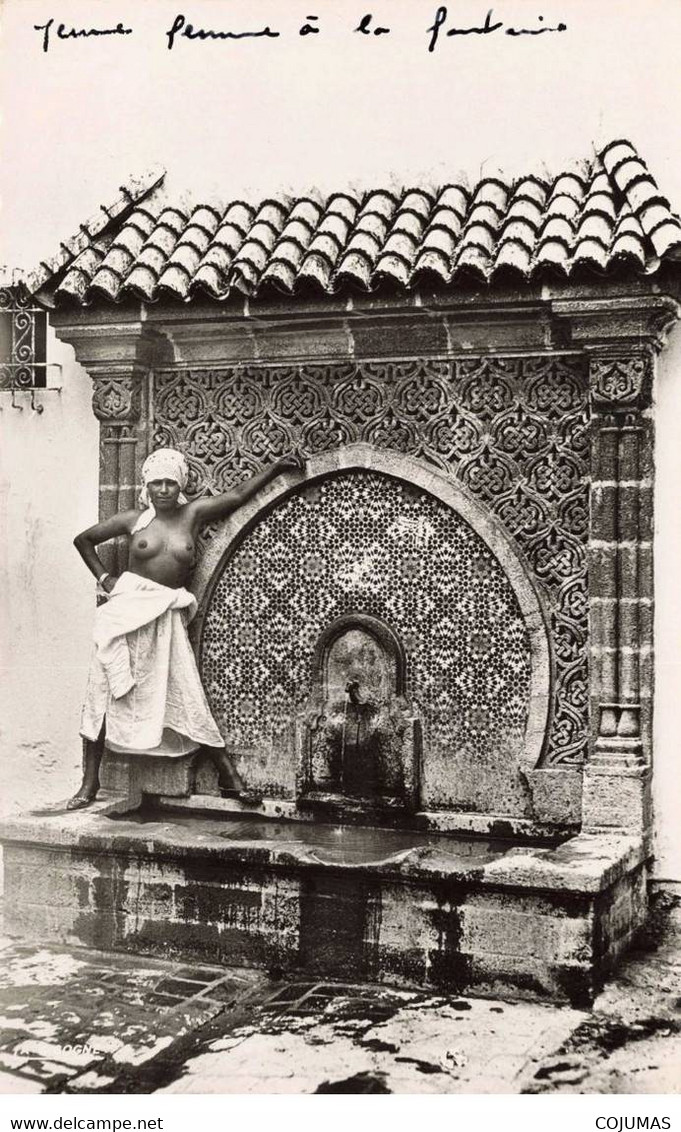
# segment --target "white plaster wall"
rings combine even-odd
[[[681,326],[677,326],[671,334],[669,343],[659,360],[655,397],[656,442],[655,533],[655,646],[654,752],[653,797],[655,810],[656,878],[673,881],[681,887],[681,483]]]
[[[48,341],[48,362],[62,364],[61,374],[54,365],[49,371],[48,384],[62,384],[61,392],[52,389],[37,392],[35,400],[45,407],[41,414],[31,410],[28,393],[14,397],[21,410],[12,407],[9,392],[0,392],[0,523],[3,529],[0,557],[0,812],[7,814],[67,797],[77,783],[80,764],[79,711],[86,676],[94,597],[94,584],[72,545],[73,534],[96,521],[98,504],[98,427],[90,406],[91,382],[74,358],[73,349],[57,341],[51,331]]]

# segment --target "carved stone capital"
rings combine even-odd
[[[589,353],[589,381],[592,404],[594,408],[602,412],[619,413],[646,408],[650,403],[652,391],[654,361],[651,350],[636,352],[625,351],[621,353],[608,350]]]
[[[90,310],[86,308],[78,311],[57,309],[51,313],[50,319],[58,338],[72,346],[77,360],[92,376],[108,370],[144,373],[161,361],[169,359],[169,345],[163,334],[151,328],[136,309]]]
[[[669,331],[681,313],[680,305],[672,296],[665,294],[626,294],[603,299],[588,298],[580,299],[554,299],[551,304],[554,317],[568,326],[571,344],[590,350],[610,350],[614,354],[650,352],[653,356],[664,347]]]
[[[101,421],[110,424],[135,422],[139,420],[141,411],[141,387],[139,378],[135,375],[94,374],[93,379],[93,394],[92,405],[95,416]]]

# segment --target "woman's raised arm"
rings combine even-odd
[[[252,497],[267,483],[283,472],[302,471],[305,465],[303,458],[296,454],[290,454],[280,458],[261,472],[229,491],[213,496],[202,497],[189,504],[197,521],[201,525],[219,519],[224,518]]]

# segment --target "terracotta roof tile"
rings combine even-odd
[[[503,222],[504,229],[511,222],[522,222],[529,225],[536,232],[541,225],[545,214],[544,208],[536,202],[525,197],[516,196],[510,204]]]
[[[539,246],[541,247],[545,241],[550,240],[554,241],[558,240],[565,244],[566,247],[570,247],[574,238],[574,228],[567,218],[561,214],[548,214],[547,219],[540,230],[539,237]]]
[[[63,293],[74,299],[81,301],[85,300],[89,287],[96,272],[101,265],[105,253],[103,249],[95,245],[90,245],[76,259],[71,269],[64,280],[62,286]]]
[[[432,216],[425,238],[428,239],[431,232],[439,230],[443,230],[455,237],[459,234],[462,228],[463,224],[462,216],[466,214],[460,214],[451,207],[439,205],[434,210]]]
[[[85,221],[75,235],[62,243],[56,255],[40,263],[37,269],[24,277],[23,286],[31,292],[35,293],[50,283],[55,276],[60,274],[67,268],[71,269],[78,256],[119,221],[126,219],[134,206],[146,198],[160,186],[164,177],[164,171],[158,168],[154,168],[140,177],[131,178],[119,187],[118,194],[109,204],[100,205],[96,213]]]
[[[526,276],[530,273],[532,262],[532,256],[526,245],[514,239],[508,239],[499,245],[495,258],[494,269],[499,271],[503,268],[515,270]]]
[[[121,283],[121,276],[115,269],[102,265],[95,275],[90,286],[90,290],[101,295],[103,297],[115,301],[119,298],[120,287]]]
[[[516,219],[512,219],[505,223],[498,242],[500,247],[508,241],[513,241],[525,247],[529,254],[531,254],[536,243],[537,226],[524,220]]]
[[[156,268],[138,261],[126,279],[126,289],[131,293],[144,300],[151,300],[153,296],[161,270],[160,263]]]
[[[431,252],[435,252],[445,258],[447,262],[450,262],[454,254],[456,247],[456,239],[457,233],[448,229],[443,226],[437,225],[430,228],[426,234],[423,241],[421,254],[426,254]]]
[[[293,243],[297,245],[301,252],[307,250],[314,232],[314,228],[308,223],[300,219],[292,219],[287,222],[281,235],[279,244],[277,246],[277,253],[282,245],[286,243]]]
[[[664,257],[681,252],[681,223],[631,142],[616,140],[579,172],[564,171],[549,181],[530,174],[511,183],[497,177],[485,177],[472,187],[451,184],[431,192],[412,186],[398,195],[381,187],[358,198],[348,193],[334,193],[324,202],[304,197],[288,202],[267,199],[257,206],[237,200],[223,207],[204,200],[189,210],[175,204],[159,181],[144,181],[136,196],[130,190],[86,225],[34,277],[46,295],[77,303],[106,300],[120,301],[130,293],[150,302],[168,296],[187,303],[199,291],[222,301],[235,291],[256,296],[260,288],[273,287],[291,296],[310,286],[330,295],[348,287],[368,291],[385,284],[405,291],[422,283],[453,287],[467,276],[485,284],[510,271],[525,279],[547,272],[568,278],[573,271],[656,271]]]
[[[178,243],[168,263],[168,267],[178,267],[185,270],[191,279],[199,265],[201,260],[201,252],[193,242],[183,240]]]
[[[327,263],[330,267],[334,266],[345,243],[334,236],[336,235],[329,232],[319,232],[311,242],[309,250],[310,256],[321,256]],[[307,263],[307,259],[303,262]]]
[[[514,190],[513,201],[522,199],[534,202],[540,210],[544,210],[548,196],[548,189],[545,183],[534,177],[527,177],[518,182]]]
[[[408,287],[411,272],[410,263],[404,259],[398,256],[389,254],[381,256],[376,266],[374,275],[378,278],[383,278],[394,281],[403,287]]]
[[[211,248],[219,248],[229,255],[230,259],[239,249],[243,245],[245,238],[245,234],[238,225],[228,222],[224,222],[220,227],[216,233]]]
[[[188,296],[191,280],[191,274],[179,264],[168,265],[161,275],[158,282],[158,289],[173,297],[180,299],[184,299]]]
[[[484,225],[490,233],[494,233],[500,226],[504,218],[505,214],[490,203],[479,201],[474,201],[465,223],[464,228],[465,233],[478,226]]]
[[[390,220],[394,213],[397,202],[395,197],[392,193],[382,190],[378,190],[369,193],[359,211],[358,220],[368,215],[375,215],[382,218],[386,221]]]
[[[210,263],[204,262],[198,270],[194,279],[193,286],[206,292],[212,297],[217,299],[222,298],[225,292],[225,288],[224,281],[229,261],[221,268],[214,263]]]
[[[477,247],[486,251],[491,254],[495,248],[496,242],[495,232],[485,223],[476,221],[466,228],[460,243],[460,250],[464,251],[469,247]]]
[[[177,233],[168,225],[159,223],[150,236],[146,244],[142,256],[146,253],[147,249],[152,248],[159,250],[165,259],[171,254],[177,242]]]
[[[596,239],[582,238],[578,243],[572,258],[572,268],[589,267],[603,273],[607,267],[609,260],[608,250]]]
[[[318,252],[311,252],[305,257],[297,278],[302,282],[314,284],[317,288],[330,293],[333,288],[332,280],[333,276],[333,263],[325,256]]]
[[[470,198],[470,194],[467,190],[460,186],[456,186],[448,185],[442,189],[437,198],[436,203],[436,209],[450,209],[461,218],[465,216],[468,210]]]
[[[396,215],[394,222],[391,229],[390,240],[396,235],[403,236],[413,241],[415,245],[420,242],[423,236],[425,225],[424,219],[411,210],[401,209]]]
[[[494,208],[501,217],[506,209],[511,188],[496,178],[481,180],[472,196],[472,205],[486,205]]]
[[[581,203],[572,196],[565,193],[560,193],[552,197],[546,212],[547,218],[556,217],[563,217],[572,223],[579,216],[581,209]]]
[[[561,241],[549,239],[542,243],[535,255],[534,262],[536,269],[549,268],[567,275],[569,271],[570,254],[568,246]]]
[[[587,213],[581,220],[578,226],[576,236],[576,251],[584,241],[598,241],[605,250],[609,248],[612,238],[612,225],[601,215],[597,213]]]
[[[490,249],[480,244],[468,243],[460,249],[455,258],[455,270],[460,273],[467,272],[478,277],[481,281],[487,281],[491,272],[491,258]]]

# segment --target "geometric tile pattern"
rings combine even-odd
[[[303,488],[272,509],[242,541],[221,572],[204,624],[200,662],[204,687],[228,747],[266,760],[273,747],[287,747],[296,713],[303,711],[312,688],[314,648],[322,631],[343,614],[358,612],[379,617],[394,629],[406,649],[408,698],[416,703],[422,720],[425,755],[434,748],[444,755],[457,751],[474,762],[497,752],[510,754],[520,750],[527,721],[530,676],[529,645],[525,624],[509,581],[480,536],[447,505],[410,485],[374,472],[354,471]]]

